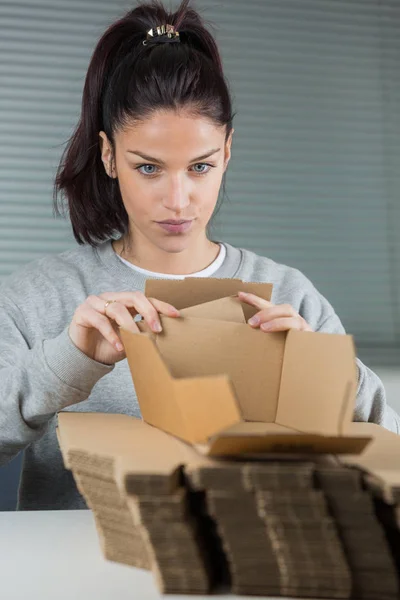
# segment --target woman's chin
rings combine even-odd
[[[152,236],[150,239],[154,245],[159,248],[159,249],[168,253],[178,253],[183,251],[189,248],[190,244],[190,236],[162,236],[160,239],[160,236]]]

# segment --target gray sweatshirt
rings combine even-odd
[[[97,295],[103,292],[144,291],[146,276],[122,262],[108,241],[95,248],[85,245],[59,254],[38,259],[17,270],[0,285],[0,464],[4,464],[20,452],[24,451],[23,469],[20,483],[18,509],[66,509],[87,508],[76,488],[71,473],[64,468],[56,436],[56,412],[63,410],[90,412],[123,413],[140,418],[140,411],[126,359],[110,367],[87,357],[73,344],[68,334],[68,328],[77,307],[91,294]],[[212,276],[222,278],[234,278],[255,282],[269,282],[273,284],[272,303],[289,303],[300,313],[315,331],[334,333],[346,333],[332,306],[317,290],[308,278],[298,270],[225,243],[227,252],[223,264]],[[354,420],[375,422],[395,432],[400,432],[400,418],[386,403],[384,387],[377,375],[357,359],[359,380]]]

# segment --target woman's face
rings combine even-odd
[[[110,171],[111,148],[104,132],[100,132],[103,163],[109,175],[117,177],[124,205],[129,216],[131,234],[134,246],[142,239],[169,253],[176,253],[195,246],[197,240],[205,241],[206,228],[216,205],[223,175],[229,161],[232,136],[224,144],[225,130],[204,119],[170,111],[159,111],[146,121],[117,133],[115,137],[115,169]]]

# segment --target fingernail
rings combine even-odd
[[[162,331],[162,328],[160,323],[158,322],[154,322],[152,326],[153,331],[158,332],[158,333]]]
[[[118,342],[117,344],[116,342],[116,349],[119,351],[123,351],[124,348],[122,344]]]
[[[268,331],[272,329],[271,324],[269,323],[264,323],[261,325],[261,329],[264,331]]]
[[[253,325],[258,325],[260,322],[260,318],[256,316],[254,316],[248,320],[248,324]]]

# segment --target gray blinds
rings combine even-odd
[[[20,265],[43,255],[57,253],[74,246],[75,242],[68,226],[63,220],[52,218],[52,184],[58,162],[65,142],[71,134],[78,119],[85,72],[96,41],[106,27],[118,14],[118,5],[102,1],[25,0],[18,2],[0,2],[0,264],[0,280]]]
[[[237,112],[232,157],[227,176],[227,198],[214,226],[214,236],[302,270],[333,305],[347,330],[354,334],[360,356],[371,363],[400,363],[400,160],[400,2],[394,0],[221,0],[198,0],[192,4],[214,23]],[[136,3],[96,0],[74,1],[48,0],[0,3],[0,281],[22,264],[48,253],[58,253],[75,245],[68,223],[53,218],[51,204],[52,182],[61,151],[78,118],[84,77],[93,46],[107,25]]]

